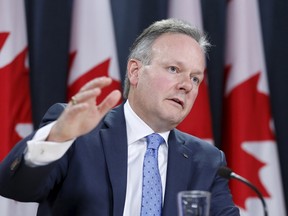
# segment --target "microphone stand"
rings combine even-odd
[[[262,203],[264,212],[264,216],[268,216],[268,213],[267,206],[262,194],[261,193],[252,183],[243,177],[233,172],[231,174],[231,178],[237,179],[238,180],[250,187],[250,188],[254,190],[260,199]]]
[[[229,180],[231,178],[233,178],[240,181],[241,182],[245,184],[249,187],[254,190],[260,199],[261,200],[264,212],[264,216],[268,216],[268,213],[267,206],[262,194],[261,193],[252,183],[245,178],[233,172],[230,168],[226,167],[220,167],[218,170],[218,175]]]

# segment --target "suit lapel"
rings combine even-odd
[[[165,196],[163,210],[163,215],[177,215],[177,193],[184,190],[187,190],[191,182],[191,177],[193,174],[193,169],[191,161],[192,156],[193,152],[186,145],[185,140],[180,138],[181,137],[176,135],[180,132],[175,131],[177,130],[171,130],[168,141],[168,155],[167,174],[166,183]]]
[[[105,117],[104,122],[107,126],[107,129],[102,129],[100,133],[103,144],[104,152],[107,162],[108,170],[112,186],[113,196],[113,204],[114,214],[119,215],[123,215],[124,206],[125,202],[126,191],[127,177],[127,142],[126,125],[124,116],[123,105],[113,110]]]
[[[103,143],[104,153],[107,161],[107,165],[112,187],[113,197],[113,203],[114,215],[123,215],[123,213],[125,202],[127,178],[127,162],[128,152],[126,128],[126,124],[124,116],[123,104],[117,108],[112,110],[104,119],[104,123],[107,127],[105,129],[101,129],[100,134]],[[165,194],[163,210],[163,215],[177,215],[177,194],[179,191],[188,190],[189,185],[191,185],[191,181],[193,174],[193,152],[190,144],[189,149],[184,139],[179,136],[179,132],[176,130],[171,130],[168,141],[169,146],[168,149],[168,155],[167,173]]]

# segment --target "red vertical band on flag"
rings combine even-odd
[[[2,123],[0,124],[1,138],[1,143],[0,160],[2,160],[6,155],[21,138],[31,132],[32,128],[31,123],[31,104],[30,97],[29,74],[28,70],[25,66],[25,61],[27,54],[27,49],[25,49],[20,53],[18,54],[12,62],[5,66],[0,69],[0,87],[1,85],[0,97],[2,101],[0,108],[0,118]]]
[[[225,85],[225,92],[223,120],[223,148],[226,154],[228,165],[237,173],[251,181],[260,191],[263,195],[266,201],[270,215],[286,215],[285,210],[277,150],[273,128],[273,121],[270,108],[269,95],[264,57],[264,51],[262,41],[258,4],[257,0],[245,1],[238,0],[228,1],[227,13],[227,28]],[[234,202],[240,207],[241,215],[253,216],[263,214],[263,208],[260,201],[255,193],[250,189],[244,185],[236,181],[230,181]]]
[[[5,157],[18,141],[28,135],[33,130],[31,113],[30,84],[29,70],[27,64],[28,50],[27,45],[24,6],[24,1],[0,1],[0,84],[1,88],[0,95],[1,100],[0,109],[0,117],[1,121],[0,128],[0,135],[1,139],[0,146],[0,161]],[[9,216],[36,215],[37,208],[38,204],[34,203],[23,203],[8,199],[0,196],[0,206],[1,216]]]

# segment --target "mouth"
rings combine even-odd
[[[177,98],[173,98],[169,100],[179,105],[183,108],[184,108],[184,102],[181,100]]]

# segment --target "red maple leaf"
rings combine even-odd
[[[257,88],[257,86],[261,72],[257,72],[257,73],[244,82],[234,88],[225,99],[224,106],[224,113],[223,142],[224,146],[223,149],[226,153],[228,165],[237,173],[243,176],[253,183],[260,191],[264,197],[270,197],[259,176],[259,170],[266,165],[252,155],[244,151],[242,147],[243,142],[255,141],[259,141],[259,148],[262,141],[275,140],[274,135],[270,127],[271,115],[269,100],[269,96],[261,92]],[[254,191],[253,191],[245,185],[236,181],[231,181],[230,184],[235,203],[241,208],[245,209],[245,200],[250,197],[257,197]],[[228,66],[226,72],[229,73],[231,66]]]
[[[0,87],[1,85],[0,97],[2,102],[0,108],[0,115],[1,123],[0,125],[1,141],[0,162],[5,156],[11,149],[21,138],[15,129],[17,124],[22,123],[31,123],[32,121],[30,93],[29,80],[29,72],[25,65],[25,61],[27,54],[27,48],[26,48],[18,54],[13,60],[13,61],[1,68],[0,69]],[[1,50],[9,36],[9,33],[5,32],[0,33],[0,50]]]
[[[0,52],[6,40],[9,35],[9,33],[7,32],[1,32],[0,35]]]
[[[79,91],[82,86],[89,81],[97,77],[105,76],[109,76],[109,69],[110,59],[108,59],[98,64],[90,70],[85,73],[76,80],[69,86],[68,87],[68,100]],[[101,102],[111,91],[116,89],[121,90],[121,82],[113,79],[111,85],[102,89],[102,91],[101,95],[97,98],[97,103],[101,103]],[[76,54],[76,53],[72,53],[70,57],[70,69],[73,62],[75,58]]]
[[[210,103],[209,103],[207,79],[204,79],[199,88],[199,92],[196,100],[191,111],[190,112],[182,122],[178,125],[178,129],[187,133],[192,134],[198,137],[205,139],[212,139],[213,135],[212,134],[212,125],[210,107]]]

